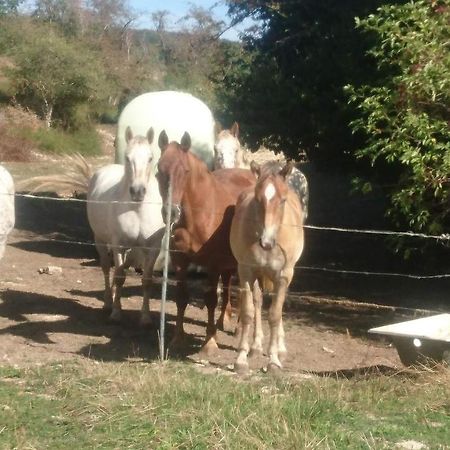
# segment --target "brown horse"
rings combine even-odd
[[[225,312],[230,299],[230,281],[232,274],[236,272],[237,264],[230,247],[229,240],[230,228],[236,202],[241,192],[255,183],[255,178],[251,171],[243,169],[226,169],[210,172],[205,163],[189,151],[191,144],[189,133],[184,133],[180,143],[168,141],[167,134],[163,130],[158,138],[161,155],[158,165],[158,180],[160,192],[165,206],[167,201],[169,181],[172,189],[172,216],[173,229],[170,246],[171,250],[171,260],[175,270],[177,281],[177,293],[176,297],[177,309],[176,333],[172,344],[182,344],[184,335],[183,325],[185,310],[189,300],[186,281],[187,269],[191,262],[204,267],[208,273],[209,288],[205,296],[205,302],[208,312],[208,321],[206,333],[206,340],[203,350],[208,353],[217,349],[216,336],[217,327],[214,319],[215,309],[217,305],[217,288],[219,277],[223,279],[223,300],[221,316],[218,323],[225,321]]]
[[[262,353],[262,337],[261,314],[262,296],[259,288],[266,279],[273,285],[273,292],[269,314],[270,335],[269,354],[269,368],[281,368],[280,355],[286,351],[282,321],[282,310],[286,292],[293,276],[295,264],[302,253],[304,240],[303,229],[303,211],[298,196],[288,185],[286,179],[294,167],[291,163],[281,166],[277,163],[268,163],[261,167],[254,162],[250,167],[258,178],[255,186],[242,193],[237,204],[231,227],[230,240],[232,251],[238,263],[238,270],[240,282],[240,307],[241,333],[235,370],[240,371],[248,370],[249,337],[250,325],[255,319],[254,336],[251,352]]]

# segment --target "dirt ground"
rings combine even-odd
[[[155,326],[151,329],[140,329],[138,324],[141,293],[139,275],[131,272],[126,284],[123,302],[124,316],[121,324],[111,323],[102,309],[103,278],[95,259],[80,257],[86,250],[63,244],[41,245],[28,233],[17,230],[12,234],[4,259],[0,263],[0,357],[3,364],[23,365],[49,362],[70,358],[88,358],[105,361],[136,361],[157,359],[158,348],[159,300],[153,301],[151,306]],[[289,355],[285,363],[285,369],[292,372],[305,371],[317,372],[369,368],[400,367],[396,351],[386,343],[367,339],[364,334],[368,317],[368,311],[327,309],[305,297],[303,311],[288,306],[285,317]],[[187,310],[186,330],[189,336],[185,353],[169,356],[175,358],[189,358],[196,361],[205,359],[198,353],[204,337],[206,320],[206,309],[201,309],[202,301],[195,301]],[[232,333],[218,332],[220,351],[210,361],[211,365],[225,369],[234,362],[236,343]],[[167,305],[167,340],[172,335],[176,310],[174,302],[170,300]],[[39,273],[39,269],[54,265],[62,269],[61,273]],[[379,310],[373,309],[369,313],[374,323],[381,321]],[[198,293],[204,280],[196,277],[193,281],[194,291]],[[251,366],[256,369],[264,366],[265,358],[251,361]],[[169,288],[169,299],[174,295]],[[157,293],[160,286],[154,285]],[[388,312],[383,310],[382,316]]]
[[[112,323],[102,309],[103,279],[93,246],[58,241],[92,242],[83,204],[30,199],[19,197],[16,201],[16,228],[10,236],[5,256],[0,262],[0,360],[2,364],[31,365],[66,359],[88,358],[101,361],[133,362],[154,360],[158,355],[159,300],[151,301],[154,327],[142,330],[138,325],[141,294],[139,274],[130,271],[124,290],[122,324]],[[297,271],[284,313],[288,354],[284,367],[287,373],[323,373],[339,371],[349,375],[367,370],[394,371],[402,367],[395,349],[385,340],[368,335],[367,330],[372,327],[449,309],[449,279],[425,280],[385,277],[369,277],[313,271],[305,268]],[[305,253],[301,261],[304,266],[315,266],[382,271],[399,271],[397,261],[383,253],[378,242],[362,242],[360,237],[346,238],[319,234],[313,230],[307,230]],[[205,335],[206,313],[199,298],[205,280],[197,276],[192,279],[194,300],[187,310],[186,327],[188,337],[186,350],[176,354],[169,349],[169,358],[195,361],[214,370],[228,370],[236,357],[236,341],[231,332],[218,332],[219,352],[207,362],[198,353]],[[311,194],[310,223],[343,225],[336,219],[344,216],[341,209],[339,216],[329,208],[337,203],[329,198],[331,192],[338,196],[336,188],[324,191],[323,178],[310,176]],[[60,170],[61,160],[6,165],[17,179],[19,174],[38,172],[39,163],[48,174]],[[360,216],[354,200],[349,200],[346,226],[365,226],[360,217],[372,220],[366,209],[367,203],[359,201]],[[168,289],[166,340],[170,341],[174,326],[176,310],[173,300],[173,288]],[[250,361],[251,368],[257,371],[267,363],[264,356]],[[60,272],[49,274],[38,270],[50,266],[61,268]],[[96,165],[103,164],[112,157],[110,153],[90,163]],[[155,284],[155,299],[160,298],[160,286]],[[326,208],[319,207],[319,198],[328,203]],[[336,184],[336,178],[327,178],[329,183]],[[347,194],[343,193],[340,200],[343,205]]]

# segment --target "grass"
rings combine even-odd
[[[79,131],[69,133],[61,130],[40,128],[35,130],[25,128],[17,132],[19,136],[27,139],[33,142],[40,151],[50,153],[61,155],[68,154],[79,153],[85,156],[93,156],[101,154],[101,149],[100,140],[95,129],[83,129]]]
[[[0,368],[0,410],[3,418],[0,424],[0,448],[103,448],[137,449],[146,448],[171,449],[175,448],[198,449],[305,449],[310,448],[329,449],[389,449],[402,440],[415,440],[433,449],[445,449],[450,441],[450,371],[443,368],[437,371],[409,374],[359,376],[352,379],[325,378],[295,379],[284,377],[255,376],[246,380],[222,374],[203,375],[188,364],[170,362],[162,366],[157,364],[77,363],[72,362],[29,369]]]

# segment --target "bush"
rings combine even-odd
[[[438,235],[448,230],[450,223],[450,62],[449,42],[450,0],[436,1],[420,0],[400,6],[386,6],[379,9],[377,13],[357,22],[359,28],[375,36],[377,40],[370,53],[377,60],[379,72],[387,74],[378,85],[348,86],[350,100],[360,111],[362,117],[352,122],[353,130],[365,138],[365,145],[357,152],[357,156],[370,161],[384,181],[395,173],[396,181],[387,188],[391,204],[388,214],[393,217],[399,226],[408,226],[415,230]]]
[[[38,149],[43,152],[56,154],[60,155],[67,154],[79,153],[85,156],[93,156],[101,154],[101,146],[99,137],[94,129],[90,129],[78,130],[70,133],[55,129],[47,129],[42,128],[35,130],[27,129],[17,130],[19,136],[33,142]]]

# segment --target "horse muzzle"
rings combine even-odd
[[[276,243],[275,239],[273,238],[269,238],[261,237],[259,241],[260,246],[264,249],[263,250],[269,251],[273,249],[275,247]]]
[[[177,224],[181,217],[181,206],[178,204],[173,204],[171,205],[170,218],[170,224]],[[163,204],[162,211],[161,210],[164,223],[167,223],[168,213],[167,206]]]
[[[143,185],[140,185],[136,186],[130,186],[130,195],[132,200],[136,202],[141,202],[144,200],[146,193],[146,187]]]

